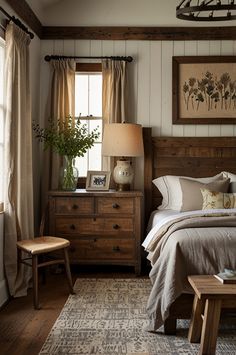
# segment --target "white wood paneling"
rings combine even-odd
[[[49,81],[50,75],[49,64],[44,62],[44,56],[51,53],[56,54],[90,56],[131,55],[135,60],[131,63],[127,64],[129,69],[129,86],[130,90],[128,119],[133,122],[137,122],[145,126],[152,126],[154,135],[193,136],[205,136],[236,135],[236,130],[235,125],[172,125],[172,56],[193,55],[236,55],[236,41],[137,41],[121,41],[79,40],[55,40],[53,41],[42,41],[41,52],[42,59],[41,62],[41,117],[49,111],[46,109],[48,99],[50,82]]]
[[[137,123],[137,102],[138,84],[137,86],[138,80],[137,81],[138,75],[138,42],[136,41],[127,41],[126,46],[126,54],[132,56],[134,60],[131,64],[128,64],[128,73],[129,77],[128,88],[129,93],[128,102],[128,121],[130,122]]]
[[[162,100],[161,121],[161,125],[160,129],[161,135],[170,136],[172,135],[172,67],[173,45],[173,41],[162,41],[162,61],[161,65],[162,79],[163,77],[161,90],[162,94]]]
[[[153,135],[161,135],[161,125],[162,119],[161,121],[162,113],[162,83],[163,79],[162,70],[162,43],[155,41],[150,43],[150,86],[149,84],[150,92],[149,100],[150,110],[150,117],[149,124],[153,129]]]
[[[138,57],[137,61],[138,69],[138,84],[137,107],[137,122],[146,126],[150,126],[150,102],[149,98],[150,94],[150,74],[151,76],[150,69],[150,41],[138,41]]]

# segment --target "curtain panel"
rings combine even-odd
[[[75,60],[67,59],[63,59],[59,60],[52,60],[50,63],[52,71],[51,93],[50,114],[50,119],[56,122],[61,120],[65,120],[69,115],[74,117],[75,111],[75,95],[74,91],[75,85]],[[49,173],[48,182],[47,186],[51,189],[58,189],[59,179],[60,172],[61,160],[59,155],[51,152],[50,155],[50,163],[46,166]],[[48,120],[45,123],[46,126],[48,124]]]
[[[5,266],[6,274],[10,295],[17,297],[18,296],[26,295],[31,277],[31,270],[22,264],[18,269],[17,260],[17,251],[16,244],[17,240],[26,239],[30,239],[34,237],[33,191],[32,150],[32,130],[30,89],[29,80],[29,51],[30,37],[26,33],[13,23],[8,23],[6,30],[6,106],[5,129],[5,145],[4,149],[5,153],[5,183],[6,189],[4,198],[5,218],[5,246],[4,250],[5,254]]]
[[[103,91],[102,92],[102,108],[104,124],[109,123],[121,123],[127,120],[127,96],[128,92],[127,87],[127,64],[125,61],[121,61],[109,59],[103,59],[102,62]],[[114,164],[114,158],[103,157],[102,163],[103,167],[102,166],[103,170],[113,170]]]

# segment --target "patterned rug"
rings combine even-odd
[[[65,354],[82,355],[89,354],[112,355],[137,355],[194,354],[198,354],[199,344],[190,344],[187,339],[188,327],[189,323],[181,320],[178,324],[178,331],[177,336],[165,336],[162,329],[155,334],[147,332],[144,329],[148,322],[145,310],[147,299],[151,288],[149,279],[136,279],[77,279],[74,287],[76,294],[69,297],[59,317],[53,327],[39,355]],[[231,355],[236,354],[236,327],[231,326],[226,329],[220,330],[217,343],[217,354]]]

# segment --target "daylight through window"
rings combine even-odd
[[[96,63],[88,64],[84,66],[77,62],[77,70],[75,80],[75,116],[80,118],[81,122],[85,124],[90,132],[97,127],[100,133],[100,137],[95,143],[93,147],[87,152],[85,156],[76,158],[76,166],[79,171],[79,177],[85,177],[88,170],[102,170],[102,158],[101,154],[102,138],[102,80],[101,65]]]

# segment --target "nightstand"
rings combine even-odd
[[[134,266],[135,272],[138,276],[141,271],[141,205],[142,193],[139,191],[117,192],[112,190],[106,191],[87,191],[83,189],[79,189],[74,192],[54,191],[49,191],[49,230],[50,234],[58,237],[63,237],[71,241],[71,246],[69,252],[70,262],[76,264],[86,264],[121,265]]]

